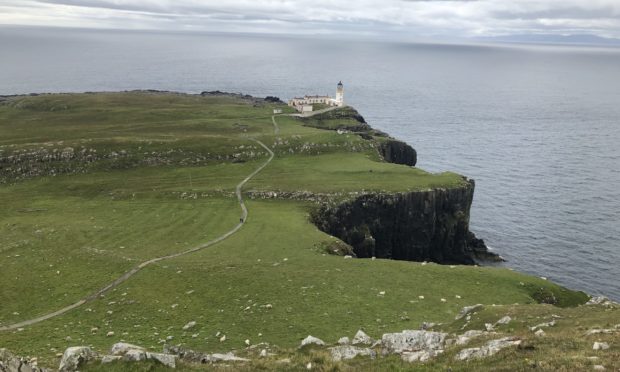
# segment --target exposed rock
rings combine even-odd
[[[529,328],[531,331],[535,331],[537,329],[545,327],[551,327],[555,326],[556,322],[557,321],[553,320],[552,321],[539,324]]]
[[[156,353],[147,352],[146,354],[146,358],[152,360],[154,360],[168,367],[172,368],[176,368],[176,358],[175,356],[170,354]]]
[[[401,354],[401,358],[403,361],[412,363],[415,362],[424,362],[444,352],[441,350],[422,350],[420,351],[404,352]]]
[[[146,353],[144,350],[134,349],[129,349],[123,356],[123,360],[134,362],[137,362],[146,360]]]
[[[455,360],[466,360],[474,358],[482,358],[490,356],[495,354],[501,350],[508,347],[513,346],[518,346],[521,342],[520,340],[514,337],[506,337],[499,339],[495,340],[491,340],[481,347],[463,349],[456,355]]]
[[[111,349],[110,352],[111,355],[121,356],[124,355],[131,350],[136,350],[144,352],[145,350],[144,348],[139,346],[127,343],[121,342],[114,344]]]
[[[345,336],[345,337],[340,338],[337,343],[341,345],[349,345],[351,342],[349,338]]]
[[[369,348],[362,348],[354,346],[346,345],[342,345],[329,348],[327,349],[331,352],[332,360],[337,361],[352,359],[358,356],[369,356],[372,358],[376,358],[376,352]]]
[[[412,166],[415,166],[417,161],[417,155],[416,150],[406,143],[401,141],[389,139],[388,140],[381,142],[378,148],[379,151],[382,156],[387,162]]]
[[[495,323],[497,325],[505,325],[510,323],[512,319],[510,316],[504,316]]]
[[[598,371],[604,371],[607,369],[602,365],[594,365],[593,368],[593,370]]]
[[[615,302],[604,296],[594,296],[585,304],[588,305],[600,305],[608,307],[609,307],[617,305],[619,304]]]
[[[589,330],[584,334],[587,336],[597,334],[612,334],[619,331],[617,328],[615,329],[593,329]]]
[[[373,339],[371,337],[361,330],[358,330],[353,339],[352,342],[353,345],[362,344],[366,345],[370,345],[373,343]]]
[[[102,357],[101,362],[102,364],[111,363],[122,359],[122,356],[118,355],[106,355]]]
[[[605,350],[609,349],[609,344],[605,342],[594,342],[593,346],[593,350]]]
[[[223,362],[221,361],[230,362],[247,362],[251,360],[245,358],[237,357],[231,352],[228,353],[224,354],[216,353],[209,355],[209,361],[214,362]]]
[[[469,330],[462,335],[458,336],[456,342],[457,345],[464,345],[466,344],[472,339],[480,336],[486,334],[486,332],[478,330]]]
[[[29,360],[26,358],[22,358],[14,355],[7,350],[3,348],[0,351],[0,372],[49,372],[49,370],[42,368],[37,366],[36,360]]]
[[[196,321],[191,321],[189,322],[182,327],[183,330],[188,330],[196,326]]]
[[[462,308],[455,318],[455,320],[458,320],[473,312],[481,310],[485,307],[481,304],[475,304],[477,305],[467,306],[463,308]]]
[[[543,329],[538,329],[535,333],[536,336],[538,337],[542,337],[546,335],[546,334]]]
[[[324,203],[311,212],[311,220],[320,230],[338,238],[352,246],[357,257],[362,258],[372,257],[416,261],[430,261],[447,264],[475,264],[475,252],[468,246],[471,236],[469,229],[469,213],[474,191],[474,181],[465,179],[461,185],[453,188],[401,193],[370,193],[361,195],[339,203]]]
[[[399,333],[387,333],[382,336],[382,343],[385,353],[401,353],[405,351],[436,350],[443,349],[447,334],[445,333],[416,330],[406,330]]]
[[[323,346],[326,344],[322,340],[313,336],[310,335],[301,341],[301,343],[300,347],[304,347],[304,346],[313,344],[316,345]]]
[[[59,367],[59,372],[63,372],[76,371],[81,366],[85,363],[96,358],[96,354],[90,347],[82,346],[68,347],[63,354]]]

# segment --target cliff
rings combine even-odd
[[[468,180],[465,186],[451,189],[439,189],[417,192],[388,194],[384,193],[367,194],[338,204],[326,203],[317,208],[311,215],[312,222],[321,230],[342,240],[352,246],[356,256],[362,258],[373,257],[417,261],[430,261],[445,264],[474,264],[477,259],[498,260],[498,256],[488,252],[482,241],[469,231],[469,214],[475,185],[473,180]]]

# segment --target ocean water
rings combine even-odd
[[[337,81],[345,83],[345,100],[358,109],[371,125],[413,145],[418,150],[419,166],[431,171],[453,170],[476,180],[476,192],[471,218],[471,229],[507,260],[506,266],[553,280],[569,287],[620,299],[620,49],[579,46],[509,45],[450,45],[315,39],[278,36],[101,31],[0,27],[0,93],[111,91],[149,88],[196,93],[205,90],[221,90],[262,96],[275,95],[284,99],[307,93],[334,94]]]

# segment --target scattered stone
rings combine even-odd
[[[102,357],[101,362],[103,364],[109,363],[123,359],[122,358],[122,356],[112,355],[106,355]]]
[[[320,339],[310,335],[301,341],[301,343],[300,347],[304,347],[304,346],[313,344],[316,345],[323,346],[326,344]]]
[[[197,325],[196,321],[190,321],[182,327],[183,330],[187,330],[191,329]]]
[[[226,341],[226,335],[224,335],[220,337],[219,341],[222,342]]]
[[[230,352],[225,354],[221,354],[217,353],[209,355],[209,361],[215,362],[219,362],[223,361],[228,362],[246,362],[251,361],[248,359],[235,356],[232,352]]]
[[[145,351],[146,350],[142,347],[135,345],[127,343],[120,342],[114,344],[111,349],[110,352],[111,355],[120,356],[125,355],[128,351],[133,350]]]
[[[593,346],[593,350],[605,350],[609,349],[609,344],[605,342],[594,342]]]
[[[455,320],[458,320],[475,311],[482,310],[485,306],[481,304],[475,304],[477,305],[467,306],[463,308],[462,308],[455,318]]]
[[[604,371],[607,369],[602,365],[594,365],[593,368],[596,371]]]
[[[538,337],[542,337],[546,335],[546,334],[543,329],[538,329],[535,333],[536,336]]]
[[[495,323],[495,325],[505,325],[510,323],[512,319],[510,316],[504,316]]]
[[[146,360],[146,353],[144,350],[136,349],[129,349],[123,356],[123,360],[134,362],[138,362]]]
[[[51,372],[51,371],[37,366],[37,362],[36,358],[29,360],[26,358],[22,358],[14,355],[4,348],[0,348],[0,371],[5,372]]]
[[[67,348],[63,354],[59,367],[59,372],[63,372],[76,371],[85,363],[96,358],[96,353],[92,351],[91,347],[81,346]]]
[[[337,343],[340,345],[347,345],[351,343],[350,339],[349,338],[345,336],[345,337],[340,338]]]
[[[548,322],[539,324],[532,327],[530,327],[531,332],[532,331],[536,331],[534,330],[545,327],[551,327],[555,326],[556,322],[555,320]]]
[[[107,332],[106,336],[109,337],[114,336],[114,332],[112,331],[108,331],[110,332]]]
[[[485,328],[487,332],[491,332],[494,331],[494,326],[490,323],[485,323]]]
[[[266,349],[262,349],[260,352],[260,357],[263,357],[261,358],[267,357],[267,351]]]
[[[423,322],[420,327],[421,330],[428,330],[432,328],[436,325],[436,323],[430,322]]]
[[[456,355],[455,359],[460,361],[467,360],[474,358],[482,358],[490,356],[495,354],[501,350],[508,347],[513,346],[518,346],[521,342],[520,340],[514,337],[506,337],[504,338],[495,340],[491,340],[481,347],[463,349]]]
[[[406,330],[399,333],[387,333],[382,336],[382,344],[384,348],[384,352],[391,353],[397,353],[399,354],[405,351],[434,350],[443,349],[447,334],[445,333],[416,330]]]
[[[587,336],[597,334],[610,334],[614,333],[618,331],[618,329],[590,329],[592,330],[588,330],[585,335]]]
[[[404,352],[401,354],[401,358],[403,361],[411,363],[416,362],[425,362],[431,358],[443,353],[443,350],[420,350],[422,351]]]
[[[353,339],[351,343],[354,345],[360,344],[369,345],[373,343],[373,339],[371,337],[361,330],[358,330]]]
[[[376,356],[376,352],[369,348],[362,348],[354,346],[345,345],[338,346],[332,347],[328,349],[331,353],[332,359],[334,361],[338,361],[352,359],[358,356],[369,356],[374,359]]]
[[[245,342],[245,343],[248,347],[251,343],[249,339],[246,339]]]
[[[618,304],[612,301],[608,298],[604,296],[594,296],[585,304],[588,305],[596,305],[611,306],[616,305]]]
[[[464,345],[468,343],[472,338],[478,337],[484,334],[485,334],[485,332],[478,330],[471,330],[466,332],[462,335],[458,336],[456,342],[457,345]]]

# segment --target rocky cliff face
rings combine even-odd
[[[389,141],[382,142],[378,148],[380,153],[386,161],[393,163],[407,165],[411,166],[415,166],[417,159],[417,155],[416,150],[406,143],[401,141],[395,140],[387,140]]]
[[[312,213],[312,220],[320,230],[339,238],[352,246],[357,257],[373,257],[417,261],[431,261],[444,264],[474,264],[476,258],[492,259],[498,257],[487,251],[483,243],[469,231],[469,214],[474,192],[474,181],[469,179],[464,186],[450,189],[436,189],[427,191],[389,194],[383,193],[367,194],[339,204],[324,204]]]

